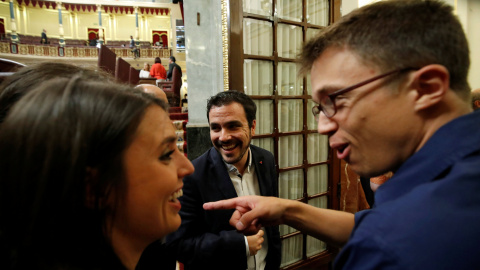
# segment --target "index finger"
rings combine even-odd
[[[214,202],[210,202],[206,203],[203,204],[203,208],[206,210],[212,210],[231,209],[235,209],[238,204],[238,198],[231,198],[233,199],[222,200]]]

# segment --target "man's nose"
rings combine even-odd
[[[322,112],[320,112],[319,116],[318,114],[317,130],[319,134],[326,135],[330,135],[335,132],[338,128],[338,126],[337,122],[336,122],[330,118],[326,117],[324,113]]]
[[[231,136],[229,131],[226,129],[222,129],[222,131],[220,133],[220,141],[225,141],[229,140]]]

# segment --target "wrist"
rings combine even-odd
[[[300,208],[303,203],[293,200],[287,199],[283,199],[283,213],[281,217],[281,220],[283,224],[289,225],[296,222],[296,218],[301,209]]]

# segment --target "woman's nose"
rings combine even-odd
[[[179,178],[182,178],[193,173],[194,171],[194,167],[193,165],[183,153],[179,152],[179,157],[177,161],[178,174]]]

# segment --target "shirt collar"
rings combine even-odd
[[[248,154],[247,163],[248,164],[246,170],[249,174],[250,173],[250,169],[252,164],[252,160],[251,149],[249,146],[248,150]],[[227,163],[224,161],[225,164],[229,173],[236,172],[234,173],[239,174],[238,169],[232,164]]]

